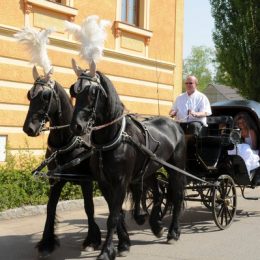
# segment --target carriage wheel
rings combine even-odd
[[[168,204],[170,204],[167,200],[167,193],[168,181],[167,177],[163,174],[159,172],[157,174],[157,179],[160,195],[160,205],[161,209],[160,210],[160,214],[161,218],[163,218],[169,209],[170,205]],[[153,191],[151,187],[147,187],[149,188],[145,189],[143,194],[141,203],[142,203],[143,210],[145,210],[149,215],[149,210],[151,210],[152,209],[154,200],[153,199]]]
[[[219,228],[223,230],[231,225],[236,213],[237,201],[236,189],[235,184],[233,180],[230,176],[226,175],[221,175],[218,179],[219,183],[220,184],[213,189],[212,202],[212,209],[214,221]]]
[[[212,201],[213,191],[212,187],[209,187],[205,188],[200,188],[199,187],[198,192],[202,200],[203,205],[209,209],[210,210],[212,210]]]

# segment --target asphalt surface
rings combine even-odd
[[[217,228],[213,221],[211,212],[198,202],[187,202],[185,213],[182,220],[182,232],[181,239],[173,245],[165,244],[167,231],[165,231],[163,237],[159,239],[155,238],[152,234],[147,223],[142,226],[137,226],[132,219],[129,211],[126,216],[128,229],[132,244],[129,255],[124,259],[131,260],[144,260],[172,259],[185,260],[189,259],[196,260],[217,260],[222,259],[233,260],[255,260],[260,259],[259,251],[260,245],[260,201],[250,200],[245,200],[239,196],[238,203],[237,215],[233,223],[228,229],[221,231]],[[46,214],[37,215],[17,218],[0,220],[0,260],[24,260],[39,259],[35,245],[41,238]],[[81,245],[86,235],[87,229],[87,221],[83,208],[79,207],[68,207],[67,209],[58,211],[58,222],[56,232],[59,238],[61,246],[47,259],[54,260],[95,259],[100,251],[89,252],[81,251]],[[100,198],[96,204],[96,221],[101,228],[104,240],[105,234],[106,220],[108,213],[106,205]],[[249,195],[256,195],[260,196],[260,188],[249,190]],[[169,218],[167,215],[164,220],[165,226],[169,225]],[[117,243],[117,238],[115,234],[114,242]]]

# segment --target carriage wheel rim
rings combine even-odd
[[[226,175],[223,175],[219,177],[220,185],[214,189],[212,199],[212,208],[214,221],[217,226],[221,229],[225,229],[230,226],[233,221],[236,214],[237,199],[236,194],[236,188],[233,180],[230,176]]]

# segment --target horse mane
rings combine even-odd
[[[103,87],[105,90],[108,96],[107,99],[109,111],[108,110],[108,115],[110,119],[114,119],[118,117],[123,114],[124,108],[125,108],[119,97],[113,84],[109,78],[99,71],[97,71],[98,74],[100,78],[100,82]]]
[[[54,89],[58,95],[60,99],[61,105],[62,113],[67,119],[69,121],[71,120],[73,112],[73,106],[71,100],[69,96],[63,87],[56,81],[55,82]]]

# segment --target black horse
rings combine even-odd
[[[114,259],[116,256],[116,251],[113,244],[113,235],[118,222],[120,219],[120,213],[122,209],[122,205],[128,190],[141,184],[160,168],[160,164],[150,159],[153,155],[149,151],[154,153],[160,158],[171,164],[183,169],[185,165],[185,141],[183,132],[179,125],[169,118],[163,117],[156,117],[148,119],[141,124],[137,123],[133,117],[123,115],[124,107],[111,81],[103,74],[95,71],[95,66],[91,67],[89,72],[85,72],[73,63],[73,68],[78,77],[78,81],[72,86],[70,91],[76,98],[76,103],[71,124],[71,128],[75,134],[81,135],[85,134],[89,135],[89,144],[96,152],[90,161],[91,170],[97,173],[99,186],[108,204],[109,210],[109,216],[107,222],[107,236],[101,252],[98,259]],[[170,198],[173,204],[172,220],[169,229],[167,239],[169,243],[179,239],[180,233],[180,227],[179,223],[184,199],[184,189],[186,180],[185,176],[166,167],[169,174],[169,190]],[[160,206],[157,200],[158,196],[155,196],[156,200],[150,216],[150,223],[153,233],[158,237],[162,235],[162,225],[159,212]],[[130,247],[130,242],[126,229],[124,236],[119,238],[118,252],[128,251]],[[140,195],[134,193],[136,203],[140,199]],[[139,188],[132,190],[138,191]]]
[[[53,170],[59,165],[63,165],[68,162],[77,157],[84,151],[84,148],[78,147],[72,145],[75,139],[74,135],[68,126],[72,120],[73,107],[67,94],[63,88],[55,81],[50,78],[50,74],[40,77],[35,67],[33,67],[33,74],[35,82],[33,86],[27,94],[30,104],[26,119],[24,123],[23,130],[28,136],[38,136],[41,132],[47,121],[49,121],[51,127],[67,126],[60,129],[51,129],[48,138],[48,147],[45,155],[47,159],[53,152],[62,149],[66,151],[66,147],[73,147],[67,151],[57,156],[55,161],[52,161],[48,166],[48,170]],[[71,181],[69,176],[77,175],[78,181],[73,180],[73,182],[81,186],[84,199],[84,206],[88,219],[88,233],[86,238],[83,243],[83,248],[93,249],[97,249],[101,243],[101,233],[99,228],[94,219],[93,186],[92,178],[88,164],[88,159],[73,167],[69,167],[60,173],[64,176],[58,181],[49,180],[51,184],[49,198],[47,206],[47,216],[42,239],[37,245],[40,256],[46,257],[60,244],[54,232],[56,211],[57,204],[62,190],[67,181]]]

